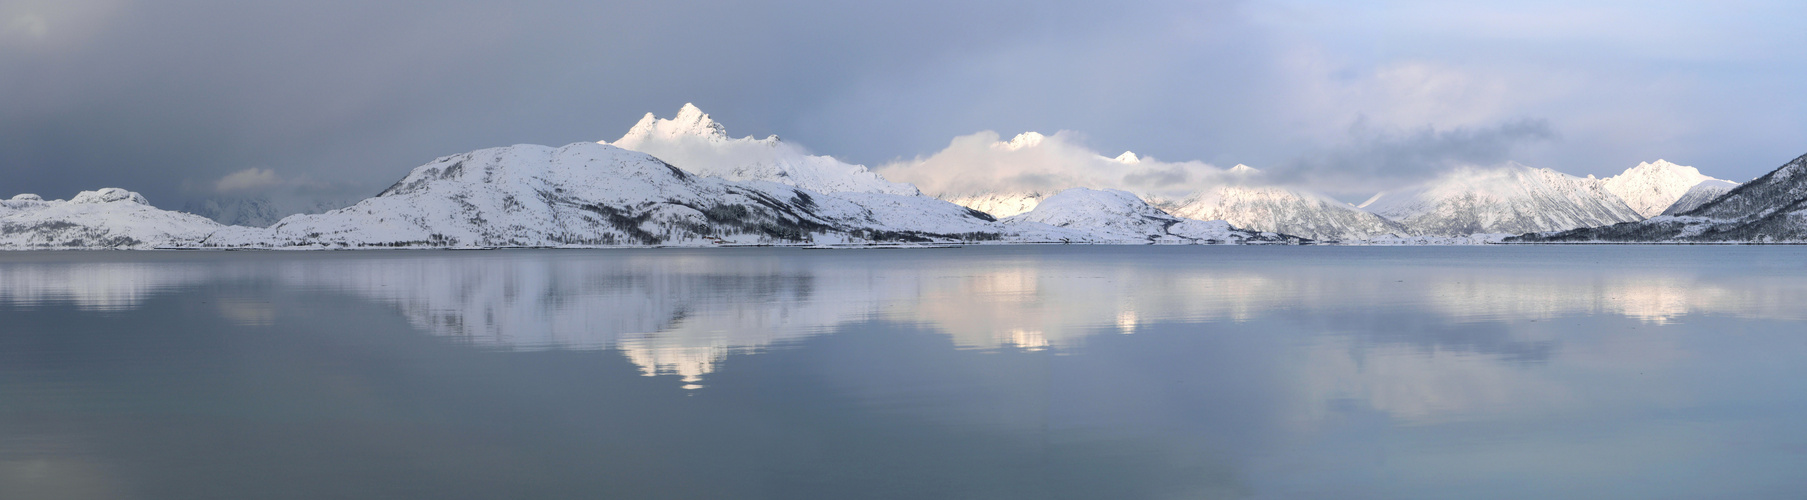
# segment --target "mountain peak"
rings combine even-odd
[[[1261,170],[1242,164],[1237,164],[1237,165],[1227,170],[1229,173],[1241,175],[1246,175],[1259,173]]]
[[[1007,143],[1001,145],[1002,149],[1013,151],[1036,146],[1042,143],[1047,138],[1042,134],[1033,131],[1022,133],[1014,137]]]
[[[1641,162],[1637,165],[1626,170],[1617,177],[1644,176],[1658,176],[1693,177],[1710,178],[1699,173],[1698,168],[1676,164],[1663,159],[1659,159],[1653,162]]]
[[[693,103],[686,102],[680,109],[673,121],[693,121],[708,120],[708,115]]]
[[[729,139],[725,129],[722,125],[712,120],[710,116],[692,103],[686,103],[672,119],[658,119],[654,113],[647,113],[621,138],[611,144],[631,149],[635,146],[655,137],[670,139],[682,137],[696,137],[712,141],[720,141]]]
[[[1681,199],[1691,188],[1705,181],[1718,180],[1702,174],[1694,167],[1680,165],[1660,159],[1653,162],[1642,162],[1618,175],[1604,179],[1606,189],[1621,198],[1646,218],[1662,214],[1673,204]]]
[[[1120,163],[1129,164],[1136,164],[1141,162],[1141,158],[1131,151],[1126,151],[1114,159],[1114,160]]]

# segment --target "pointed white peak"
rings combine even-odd
[[[1026,132],[1018,135],[1006,143],[993,144],[995,148],[1005,150],[1014,151],[1039,145],[1047,138],[1044,135],[1036,132]]]
[[[670,122],[672,126],[671,131],[679,134],[709,137],[727,137],[725,127],[711,119],[710,116],[692,103],[686,103]]]
[[[1114,160],[1120,163],[1127,164],[1137,164],[1141,162],[1141,158],[1131,151],[1126,151],[1114,159]]]
[[[1250,175],[1260,173],[1260,170],[1243,164],[1239,164],[1227,170],[1230,173],[1240,175]]]
[[[599,142],[632,149],[651,140],[670,140],[682,137],[694,137],[712,141],[725,141],[730,139],[724,127],[711,119],[709,115],[693,104],[687,102],[672,119],[659,119],[653,113],[648,113],[621,138],[611,143],[604,141]],[[776,137],[772,136],[769,141],[776,141]]]
[[[1661,214],[1687,194],[1690,189],[1703,182],[1719,180],[1702,174],[1694,167],[1679,165],[1660,159],[1654,162],[1642,162],[1618,175],[1604,179],[1607,190],[1620,197],[1643,217],[1651,217]]]
[[[862,165],[849,164],[828,156],[811,155],[800,146],[783,142],[774,134],[760,140],[750,136],[738,138],[730,137],[722,126],[693,104],[685,104],[672,119],[659,119],[649,113],[619,140],[605,144],[649,154],[685,171],[737,181],[760,180],[795,186],[821,193],[864,192],[913,196],[921,193],[912,185],[888,182]]]

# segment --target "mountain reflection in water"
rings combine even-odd
[[[71,491],[98,498],[168,494],[272,497],[264,482],[193,484],[194,474],[236,473],[289,485],[298,497],[365,491],[457,497],[520,492],[671,497],[1166,497],[1629,496],[1683,492],[1801,493],[1802,485],[1776,473],[1807,464],[1807,436],[1786,423],[1803,407],[1800,325],[1807,317],[1807,251],[1788,248],[1437,248],[979,247],[904,251],[817,251],[788,249],[435,252],[34,253],[0,256],[0,392],[13,401],[0,415],[0,477],[0,493]],[[302,485],[310,474],[340,477],[355,463],[372,470],[334,488]]]

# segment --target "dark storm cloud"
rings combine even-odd
[[[38,191],[57,198],[104,185],[121,185],[160,199],[206,196],[195,188],[248,168],[269,169],[286,178],[352,182],[373,191],[411,167],[443,154],[515,143],[557,144],[614,138],[647,110],[665,114],[692,100],[734,124],[737,133],[776,133],[802,108],[864,76],[910,67],[1002,41],[1060,36],[1115,17],[1136,15],[1138,9],[1029,2],[621,2],[526,1],[509,3],[378,1],[261,2],[137,2],[94,0],[77,10],[55,2],[28,3],[0,12],[19,19],[0,41],[0,130],[0,192]]]
[[[1244,163],[1294,175],[1386,180],[1415,178],[1441,163],[1512,159],[1578,174],[1606,174],[1661,156],[1724,178],[1749,178],[1807,149],[1806,73],[1807,41],[1790,21],[1807,12],[1800,2],[1756,1],[1730,8],[1660,1],[1580,7],[1544,0],[1451,3],[1408,0],[1384,6],[1314,0],[1103,3],[1051,0],[885,2],[682,0],[656,2],[335,0],[288,2],[96,0],[4,0],[0,13],[0,195],[31,191],[55,198],[107,185],[137,189],[165,208],[220,194],[221,181],[235,187],[373,194],[412,167],[442,155],[517,143],[553,144],[616,138],[646,111],[668,116],[685,102],[696,102],[737,135],[780,134],[816,151],[874,166],[940,151],[955,137],[980,132],[1081,131],[1095,149],[1225,165]],[[1359,116],[1377,133],[1349,132]]]
[[[1516,159],[1514,154],[1533,144],[1559,138],[1547,120],[1519,119],[1487,127],[1440,130],[1429,126],[1407,131],[1380,130],[1361,119],[1350,127],[1348,143],[1302,156],[1273,170],[1274,181],[1292,184],[1306,184],[1328,191],[1370,194],[1374,191],[1425,180],[1439,173],[1461,166],[1492,166]]]

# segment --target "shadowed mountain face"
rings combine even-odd
[[[1507,240],[1513,242],[1755,242],[1807,242],[1807,155],[1802,155],[1769,173],[1682,214],[1660,216],[1639,222],[1550,233],[1525,235]]]
[[[1659,215],[1679,215],[1693,210],[1722,196],[1738,186],[1739,184],[1728,181],[1718,180],[1707,180],[1693,186]]]

